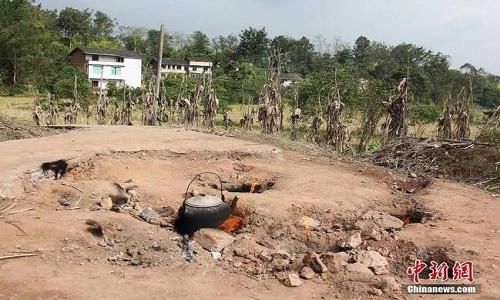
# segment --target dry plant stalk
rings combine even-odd
[[[334,82],[334,86],[331,94],[329,97],[329,101],[326,108],[324,112],[324,118],[326,119],[327,129],[327,137],[326,139],[327,145],[333,145],[338,153],[346,153],[350,148],[349,142],[350,138],[347,126],[343,123],[342,119],[343,113],[345,109],[345,105],[340,98],[340,94],[337,83],[337,71],[335,70]]]
[[[40,105],[40,100],[37,96],[37,98],[35,98],[33,105],[32,113],[33,121],[34,122],[36,126],[40,126],[42,122],[42,111],[43,111]]]
[[[476,136],[476,140],[481,140],[481,139],[486,132],[492,127],[496,129],[498,127],[500,119],[500,106],[498,106],[494,111],[490,111],[490,115],[487,122],[483,127],[478,135]]]
[[[47,115],[46,120],[46,124],[49,125],[55,125],[57,121],[58,115],[57,104],[54,96],[49,93],[47,97],[49,102],[48,105],[46,113]]]
[[[245,109],[242,119],[240,119],[240,126],[245,130],[253,130],[254,121],[256,113],[256,111],[254,107],[250,107],[249,104]],[[251,100],[249,100],[249,103],[251,103]]]
[[[157,125],[158,117],[158,102],[153,91],[154,85],[152,79],[148,85],[148,92],[142,94],[141,98],[142,102],[142,115],[143,125],[153,126]]]
[[[97,103],[97,123],[98,125],[102,125],[106,124],[107,112],[109,101],[108,97],[106,96],[102,93],[100,93]]]
[[[203,96],[204,104],[203,102],[204,109],[203,111],[205,127],[206,126],[210,128],[213,128],[214,126],[215,117],[217,113],[218,104],[218,99],[216,98],[215,91],[212,87],[212,81],[211,78],[208,82],[208,87],[205,92]]]
[[[405,137],[407,134],[406,113],[408,96],[408,82],[407,78],[403,78],[398,85],[395,96],[391,97],[389,101],[383,103],[388,113],[387,119],[385,125],[384,142],[385,144],[391,141],[396,139]]]
[[[443,106],[443,110],[438,120],[437,131],[439,140],[440,139],[452,139],[452,129],[453,109],[451,103],[450,103],[452,98],[451,93],[450,93]]]
[[[199,118],[201,110],[201,104],[205,89],[204,81],[201,77],[194,88],[191,92],[189,104],[187,107],[185,121],[188,125],[192,125],[199,126]]]
[[[456,113],[455,135],[457,140],[462,140],[470,138],[470,127],[469,118],[470,108],[470,104],[473,100],[472,74],[469,78],[469,87],[466,91],[464,87],[458,97],[458,102],[455,109]]]
[[[271,134],[279,131],[282,127],[283,113],[279,76],[282,63],[282,55],[279,48],[275,48],[272,52],[269,58],[269,64],[267,76],[267,81],[262,90],[259,99],[258,119],[262,125],[262,133]]]

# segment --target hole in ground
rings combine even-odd
[[[229,192],[248,193],[262,193],[267,190],[271,189],[275,186],[276,182],[274,181],[261,181],[263,182],[255,181],[251,181],[249,182],[230,182],[222,184],[222,189]],[[218,184],[215,183],[211,183],[210,186],[215,189],[220,189]]]

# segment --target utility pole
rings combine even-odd
[[[159,101],[161,72],[162,58],[163,54],[164,34],[164,26],[162,23],[160,30],[160,41],[158,57],[157,66],[157,73],[156,80],[157,78],[156,84],[155,97],[156,101]]]

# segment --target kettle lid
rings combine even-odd
[[[202,195],[197,195],[186,200],[185,203],[187,205],[193,207],[201,208],[205,208],[217,206],[223,203],[223,202],[221,198],[209,195],[201,196]]]

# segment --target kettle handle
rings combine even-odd
[[[191,180],[186,189],[184,202],[186,202],[189,188],[192,183],[198,178],[202,175],[205,174],[210,174],[215,175],[219,178],[220,184],[221,199],[224,201],[223,191],[222,184],[222,178],[217,174],[213,172],[203,172],[198,174]]]

